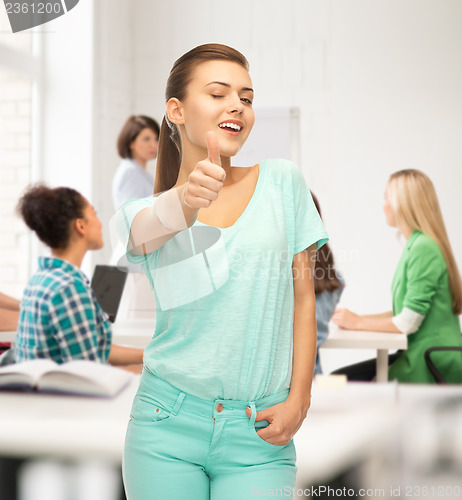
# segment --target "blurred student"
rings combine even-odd
[[[42,242],[50,247],[52,256],[39,258],[39,268],[29,281],[22,300],[15,349],[15,358],[17,362],[38,358],[50,358],[61,364],[73,359],[83,359],[123,366],[133,371],[140,373],[143,350],[111,345],[111,328],[108,318],[99,305],[85,275],[80,268],[83,258],[88,250],[97,250],[103,247],[102,226],[92,205],[79,193],[73,189],[62,187],[52,189],[42,185],[29,188],[19,201],[18,210],[28,227],[34,231]]]
[[[319,354],[319,348],[326,339],[329,333],[328,326],[330,320],[339,301],[345,285],[343,278],[335,268],[334,257],[328,242],[317,251],[314,275],[314,285],[316,301],[317,341],[317,345],[316,362],[314,374],[322,374],[322,369]],[[311,192],[314,203],[319,214],[322,218],[320,207],[317,197]]]
[[[333,316],[333,322],[345,329],[380,331],[397,333],[401,332],[408,335],[408,349],[389,356],[389,380],[396,379],[401,382],[432,383],[434,379],[426,365],[424,354],[428,348],[436,346],[462,346],[462,339],[458,315],[462,313],[462,286],[459,271],[448,238],[434,187],[428,176],[418,170],[409,169],[396,172],[389,179],[385,194],[384,211],[387,225],[397,228],[406,240],[406,245],[395,273],[392,284],[393,310],[382,314],[360,316],[346,309],[338,309]],[[438,358],[438,368],[448,382],[462,382],[462,363],[460,353],[446,352]],[[375,372],[375,359],[338,370],[335,373],[345,373],[350,380],[371,380]]]
[[[152,196],[154,187],[154,177],[147,171],[147,163],[156,158],[157,154],[160,128],[157,122],[148,116],[134,115],[127,119],[119,135],[117,142],[117,149],[122,161],[118,168],[114,177],[112,186],[113,202],[116,211],[122,205],[129,200]],[[124,257],[121,261],[119,257],[124,254],[125,249],[119,247],[114,249],[110,264],[122,266],[130,270],[126,282],[119,309],[119,319],[150,319],[155,324],[155,302],[147,279],[138,266],[130,265]]]
[[[150,196],[153,192],[154,178],[147,170],[148,161],[154,160],[157,155],[159,134],[160,130],[158,123],[150,117],[140,115],[128,117],[118,137],[117,144],[118,155],[123,159],[114,176],[112,187],[113,202],[115,211],[128,200]]]

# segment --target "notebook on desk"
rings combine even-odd
[[[127,273],[115,266],[103,265],[96,265],[91,282],[91,286],[95,294],[96,298],[104,312],[108,315],[110,321],[114,322],[116,318],[127,276]]]

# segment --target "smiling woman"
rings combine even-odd
[[[245,57],[230,47],[214,44],[197,47],[176,60],[167,82],[166,112],[161,129],[154,196],[126,203],[118,212],[120,232],[129,262],[141,265],[153,288],[157,306],[156,331],[144,354],[144,368],[128,427],[124,457],[124,480],[129,499],[135,500],[188,497],[197,500],[215,499],[252,499],[253,487],[273,489],[295,486],[295,451],[292,439],[308,412],[316,348],[316,325],[313,280],[314,254],[328,239],[299,168],[285,160],[263,160],[254,166],[234,167],[231,160],[245,144],[254,124],[253,87]]]

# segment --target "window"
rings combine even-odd
[[[32,139],[33,87],[38,78],[33,72],[35,68],[31,33],[22,33],[12,34],[7,16],[3,10],[0,15],[0,218],[0,291],[20,298],[29,274],[30,256],[30,233],[16,214],[15,210],[19,197],[31,180],[32,150]]]

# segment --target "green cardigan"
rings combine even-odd
[[[414,333],[408,336],[408,347],[389,368],[389,380],[396,379],[401,382],[432,383],[434,380],[425,363],[424,354],[427,348],[435,346],[462,346],[462,340],[459,319],[453,312],[451,307],[452,297],[449,286],[448,271],[444,258],[437,243],[420,231],[414,231],[409,238],[392,281],[393,315],[397,315],[405,307],[425,316],[420,328]],[[448,381],[454,383],[462,383],[462,352],[442,352],[432,353],[432,359]]]

